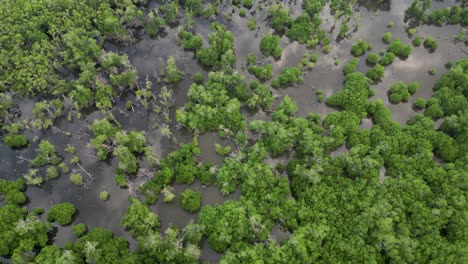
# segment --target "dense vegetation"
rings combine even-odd
[[[466,263],[467,226],[468,118],[468,60],[461,58],[436,75],[432,87],[421,87],[416,78],[409,83],[386,80],[390,66],[398,57],[399,64],[414,59],[413,49],[427,49],[437,54],[447,48],[447,41],[423,34],[410,40],[394,33],[392,20],[372,44],[369,39],[352,37],[359,28],[359,1],[328,0],[307,0],[297,4],[246,0],[229,2],[192,0],[177,1],[118,0],[88,1],[4,0],[0,6],[2,31],[0,39],[0,135],[6,155],[15,155],[17,169],[0,180],[0,257],[15,263],[199,263],[204,258],[202,245],[221,253],[220,263]],[[132,242],[114,235],[111,230],[85,223],[75,191],[83,195],[97,194],[95,204],[113,209],[120,195],[114,195],[112,186],[94,186],[110,175],[96,170],[88,171],[91,163],[100,168],[111,168],[117,190],[128,191],[128,206],[119,223],[133,238]],[[122,47],[142,40],[151,41],[150,49],[163,39],[169,39],[176,49],[189,57],[161,53],[161,67],[150,76],[140,76]],[[404,19],[432,25],[458,24],[465,28],[468,23],[467,8],[462,4],[432,10],[430,0],[417,0],[408,4]],[[181,226],[163,223],[154,206],[180,207],[194,219]],[[35,191],[56,185],[74,191],[69,197],[46,196],[53,204],[42,204],[43,208],[32,208]],[[235,20],[243,22],[242,30],[258,38],[244,62],[237,48]],[[322,87],[319,79],[309,79],[309,72],[323,61],[326,68],[340,83],[339,87]],[[306,90],[310,105],[327,108],[322,114],[301,112],[292,95],[300,89]],[[411,116],[404,124],[394,121],[390,108],[403,106],[412,107]],[[226,201],[214,204],[204,204],[206,187],[218,189]],[[341,65],[337,57],[329,56],[341,41],[347,41],[349,58]],[[201,138],[209,135],[209,148],[218,161],[208,162]],[[64,231],[75,236],[61,246],[54,244],[56,234]],[[290,42],[305,48],[305,53],[291,59]],[[333,19],[331,29],[321,20],[325,9]],[[388,104],[375,96],[377,89],[388,98]],[[80,124],[67,131],[63,130],[64,124]],[[376,6],[390,5],[390,1],[378,0]],[[87,146],[73,144],[77,137]],[[382,52],[372,50],[374,45],[383,47]],[[429,97],[419,92],[432,89]],[[197,64],[197,72],[187,66]]]

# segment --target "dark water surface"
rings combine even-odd
[[[46,183],[41,187],[28,187],[26,193],[30,200],[28,208],[40,207],[47,210],[55,203],[70,202],[76,205],[79,213],[73,223],[85,223],[89,228],[101,226],[110,229],[117,235],[132,241],[131,237],[120,225],[120,218],[127,212],[129,190],[120,188],[113,182],[117,158],[104,162],[98,160],[94,150],[87,146],[91,133],[88,127],[95,118],[103,118],[101,112],[93,112],[81,120],[75,119],[71,122],[64,120],[57,121],[57,127],[64,131],[71,131],[73,136],[67,136],[62,133],[53,134],[49,131],[29,131],[25,134],[30,140],[37,136],[38,141],[32,142],[30,148],[23,150],[14,150],[0,144],[0,174],[2,178],[13,179],[20,178],[27,171],[28,163],[18,164],[18,156],[33,158],[38,142],[42,139],[46,139],[56,146],[58,152],[67,164],[72,155],[63,152],[67,144],[75,145],[83,167],[95,176],[94,182],[87,179],[87,188],[72,185],[67,174]],[[279,97],[290,96],[299,106],[298,116],[305,116],[309,113],[318,113],[323,115],[336,110],[316,101],[315,89],[323,89],[326,98],[341,89],[344,77],[342,73],[343,65],[351,60],[350,48],[359,37],[373,44],[373,51],[378,53],[389,45],[382,42],[382,35],[387,31],[392,32],[394,38],[401,38],[404,43],[411,44],[412,40],[405,31],[409,26],[403,22],[404,11],[412,1],[394,0],[386,4],[377,4],[373,1],[359,0],[360,29],[345,40],[332,41],[330,54],[323,54],[318,47],[319,58],[315,68],[304,75],[305,83],[274,91]],[[415,34],[423,37],[434,36],[440,47],[432,54],[423,47],[413,48],[413,53],[405,60],[395,59],[394,63],[386,67],[385,76],[382,81],[374,85],[375,95],[371,100],[379,98],[390,108],[396,121],[404,123],[416,113],[411,107],[417,97],[430,98],[433,84],[445,72],[444,63],[465,57],[466,47],[461,43],[453,43],[453,36],[460,31],[460,26],[420,26]],[[207,72],[194,58],[194,54],[183,50],[176,42],[176,28],[168,29],[164,38],[151,39],[146,37],[134,45],[119,47],[106,42],[106,49],[128,54],[130,61],[136,68],[143,84],[146,77],[153,83],[152,90],[156,95],[164,84],[157,84],[157,77],[168,56],[174,56],[180,69],[186,72],[185,78],[177,87],[173,87],[175,104],[171,111],[171,128],[179,143],[189,142],[193,136],[189,131],[175,129],[175,110],[185,104],[189,87],[196,72],[201,72],[206,76]],[[314,52],[296,42],[290,43],[286,36],[281,39],[283,54],[280,60],[275,61],[271,58],[262,58],[259,43],[262,35],[271,31],[265,26],[266,12],[256,12],[253,16],[261,29],[253,31],[246,29],[250,16],[241,19],[236,11],[232,18],[228,23],[222,14],[216,20],[226,24],[235,36],[235,52],[238,58],[237,71],[246,75],[247,80],[255,80],[245,69],[247,53],[255,53],[259,64],[272,63],[275,75],[285,67],[296,66],[304,54]],[[126,115],[119,114],[118,109],[123,109],[126,99],[118,102],[113,112],[124,129],[144,131],[154,153],[161,157],[178,148],[153,127],[161,124],[161,117],[140,107],[131,112],[125,111]],[[182,210],[178,201],[178,194],[190,186],[174,184],[177,199],[167,204],[160,199],[150,209],[159,215],[163,231],[172,224],[183,228],[191,219],[197,220],[199,214],[191,214]],[[421,87],[408,103],[389,104],[387,93],[390,86],[401,80],[407,83],[418,80]],[[202,160],[220,166],[223,159],[215,153],[214,143],[233,146],[231,140],[222,140],[214,133],[205,133],[199,137]],[[196,182],[190,187],[202,191],[202,205],[222,204],[226,199],[239,199],[241,190],[224,198],[216,187],[206,187]],[[55,241],[59,246],[74,239],[70,227],[59,227]],[[202,259],[217,262],[221,255],[212,250],[207,241],[202,241]],[[31,118],[35,100],[16,101],[24,118]],[[209,21],[199,18],[194,30],[205,38],[206,45],[209,32]],[[324,19],[322,27],[328,31],[334,25],[327,6],[320,16]],[[272,234],[279,242],[290,235],[276,227]],[[248,119],[268,119],[268,113],[247,113]],[[291,6],[293,17],[300,14],[301,0]],[[106,202],[99,200],[100,191],[109,191],[111,199]],[[367,73],[368,68],[363,55],[357,70]],[[361,128],[371,128],[372,121],[364,118]],[[456,1],[446,1],[433,4],[438,7],[452,4]],[[339,29],[339,22],[329,38],[335,40]],[[227,5],[221,13],[228,14],[232,10]],[[434,76],[427,74],[431,68],[437,70]],[[344,146],[336,150],[336,154],[347,150]],[[135,187],[146,179],[135,179]],[[395,22],[391,29],[386,26],[389,21]],[[380,176],[383,181],[385,172],[383,168]],[[337,58],[340,62],[337,67],[334,63]],[[141,162],[143,166],[149,167],[147,163]],[[71,165],[70,169],[80,169]],[[271,163],[282,162],[271,160]]]

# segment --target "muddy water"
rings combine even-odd
[[[54,204],[67,201],[76,204],[79,213],[73,223],[84,223],[89,227],[99,226],[111,229],[117,235],[132,241],[131,237],[120,225],[120,218],[125,214],[128,204],[128,190],[118,188],[114,182],[114,172],[117,160],[113,159],[103,162],[96,159],[94,150],[87,147],[91,133],[87,127],[95,118],[103,118],[100,112],[92,112],[84,120],[58,121],[57,128],[74,133],[71,137],[59,133],[53,134],[39,131],[25,132],[28,138],[46,139],[55,145],[60,155],[67,161],[73,156],[62,151],[66,144],[75,145],[83,167],[95,176],[95,181],[87,180],[87,188],[73,186],[66,175],[48,182],[41,187],[28,187],[26,194],[30,199],[29,208],[41,207],[46,210]],[[323,54],[318,47],[319,59],[314,69],[305,73],[304,83],[273,91],[280,97],[289,96],[299,105],[298,116],[305,116],[309,113],[318,113],[324,115],[334,110],[316,101],[315,91],[322,88],[326,98],[341,88],[344,77],[342,73],[342,66],[352,59],[350,48],[357,39],[361,38],[373,44],[373,51],[377,52],[388,47],[380,38],[387,31],[392,32],[394,38],[401,38],[403,42],[410,44],[411,40],[405,30],[408,26],[402,21],[404,12],[411,2],[403,0],[383,1],[389,4],[378,4],[374,1],[359,0],[357,5],[360,15],[359,30],[341,41],[336,41],[339,25],[329,34],[332,40],[330,54]],[[428,98],[432,95],[432,85],[445,72],[444,63],[465,57],[466,46],[461,43],[453,43],[453,36],[459,32],[460,26],[420,26],[415,35],[436,37],[440,48],[432,54],[422,47],[414,48],[411,56],[405,60],[396,59],[392,65],[386,67],[385,77],[373,86],[375,93],[371,100],[381,98],[391,110],[395,120],[403,124],[415,113],[411,106],[417,97]],[[179,67],[187,73],[184,79],[179,85],[173,87],[175,103],[170,113],[170,126],[179,144],[189,142],[194,135],[184,129],[176,130],[174,119],[175,110],[184,105],[187,99],[186,95],[193,75],[200,71],[206,76],[207,72],[194,58],[194,54],[183,50],[176,42],[176,29],[167,29],[165,37],[154,39],[145,37],[138,43],[125,47],[119,47],[106,43],[107,49],[127,54],[143,83],[146,77],[153,83],[152,90],[156,95],[164,84],[158,83],[158,75],[168,56],[174,56]],[[261,11],[240,19],[237,10],[232,16],[232,20],[227,22],[226,15],[232,12],[231,7],[225,6],[217,20],[227,26],[235,36],[235,52],[238,58],[237,71],[245,75],[248,81],[254,80],[253,76],[247,73],[245,68],[247,53],[253,53],[261,64],[272,63],[275,75],[284,68],[296,66],[303,55],[313,52],[297,42],[290,43],[286,37],[280,38],[284,53],[279,61],[262,57],[259,46],[262,35],[271,31],[266,26],[266,13]],[[178,147],[162,135],[157,127],[162,125],[162,118],[140,106],[133,111],[124,110],[125,101],[130,98],[119,98],[113,113],[124,129],[145,131],[154,153],[161,157]],[[0,174],[2,178],[13,179],[20,178],[27,170],[27,163],[17,164],[17,155],[32,159],[38,142],[31,142],[31,147],[24,150],[13,150],[0,144]],[[179,207],[178,196],[172,203],[166,204],[160,199],[151,209],[159,215],[163,231],[172,224],[182,227],[192,219],[196,220],[198,215],[185,212]],[[390,86],[400,80],[407,83],[418,80],[422,86],[409,102],[395,105],[389,103],[387,93]],[[222,140],[214,133],[204,133],[199,138],[202,160],[220,166],[222,160],[214,151],[214,144],[232,145],[232,139]],[[226,198],[221,195],[216,187],[206,187],[197,182],[190,187],[202,191],[202,204],[221,204],[227,199],[239,199],[240,190]],[[213,251],[207,241],[202,241],[202,260],[217,262],[221,255]],[[74,239],[69,227],[59,227],[55,241],[59,246]],[[203,36],[206,45],[209,32],[209,21],[198,18],[195,31]],[[19,100],[18,104],[23,114],[23,118],[31,117],[35,100]],[[322,27],[329,32],[334,23],[327,6],[320,16],[324,19]],[[261,29],[252,31],[246,29],[249,17],[254,17]],[[269,113],[260,112],[247,114],[248,120],[269,118]],[[301,0],[290,5],[294,17],[300,14]],[[271,233],[280,241],[290,235],[278,229]],[[99,200],[100,191],[108,191],[112,198],[106,202]],[[366,73],[368,68],[362,55],[358,70]],[[190,186],[174,184],[177,195]],[[371,120],[364,118],[361,128],[369,128],[373,125]],[[455,1],[434,2],[435,7],[451,4]],[[348,150],[343,146],[332,154],[336,155]],[[427,73],[431,68],[437,71],[433,77]],[[386,28],[389,21],[395,22],[393,28]],[[382,169],[380,176],[382,181],[385,173]],[[340,62],[338,66],[334,65],[336,58]],[[136,179],[137,184],[145,179]],[[143,161],[141,166],[148,167]]]

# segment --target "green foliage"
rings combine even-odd
[[[132,235],[137,238],[146,234],[159,230],[160,225],[159,218],[155,213],[151,212],[147,206],[141,203],[138,199],[131,197],[130,200],[131,204],[128,208],[127,213],[122,217],[121,221],[121,225],[129,230]]]
[[[208,174],[211,166],[201,164],[197,161],[200,154],[200,150],[198,147],[198,142],[195,137],[191,143],[182,145],[179,150],[171,152],[160,162],[160,168],[152,178],[141,186],[139,190],[141,194],[145,196],[145,203],[150,204],[155,202],[159,193],[167,184],[171,183],[175,175],[176,183],[192,184],[197,177],[203,177],[205,182],[210,181],[210,174]]]
[[[370,53],[369,53],[366,59],[367,62],[371,64],[377,64],[379,60],[379,55],[376,53],[372,52]]]
[[[366,40],[358,39],[354,45],[352,46],[351,53],[356,57],[358,57],[362,55],[369,49],[369,44],[365,41]]]
[[[468,26],[468,19],[466,15],[466,7],[461,6],[458,4],[452,5],[454,6],[444,8],[436,9],[431,13],[426,15],[422,20],[430,24],[435,24],[441,26],[444,24],[459,24],[463,26]]]
[[[101,160],[105,160],[110,152],[110,144],[112,138],[118,130],[118,128],[112,124],[106,119],[102,119],[98,120],[95,120],[90,128],[95,136],[95,138],[91,140],[91,146],[97,149],[98,158]]]
[[[221,68],[225,66],[229,67],[233,67],[236,61],[235,60],[228,65],[223,65],[222,61],[222,57],[232,51],[234,47],[234,36],[230,31],[226,30],[225,26],[218,23],[214,23],[210,25],[210,28],[213,32],[209,34],[209,40],[210,48],[201,48],[196,52],[196,56],[204,65],[209,66],[215,68]]]
[[[386,52],[380,59],[378,63],[383,66],[387,66],[393,63],[393,62],[396,57],[392,52]]]
[[[158,14],[157,10],[153,9],[149,13],[146,20],[145,29],[146,33],[152,37],[153,37],[157,36],[166,25],[166,20],[165,22],[164,18],[159,15]]]
[[[208,3],[208,5],[205,10],[204,10],[202,14],[204,18],[209,18],[217,14],[218,12],[218,6],[211,3]]]
[[[431,50],[436,50],[438,48],[438,44],[435,39],[431,36],[430,36],[426,38],[423,44],[424,46],[425,47]]]
[[[166,82],[175,84],[179,83],[182,79],[185,73],[178,68],[176,64],[175,60],[173,56],[169,56],[166,62],[165,73],[166,71],[166,79],[165,77]]]
[[[229,134],[245,129],[245,116],[240,112],[241,104],[239,100],[244,100],[248,97],[246,84],[243,76],[235,73],[229,74],[222,72],[209,72],[208,79],[204,85],[191,84],[188,94],[189,101],[182,109],[178,109],[176,113],[176,120],[185,125],[192,130],[198,129],[201,133],[207,130],[213,130],[224,131]]]
[[[126,71],[119,74],[113,75],[115,74],[110,75],[110,80],[112,85],[117,86],[123,88],[132,88],[136,86],[137,82],[137,78],[138,78],[135,70],[129,70],[131,71]]]
[[[168,2],[164,4],[159,7],[159,11],[160,11],[166,23],[166,24],[173,25],[176,23],[178,17],[179,9],[178,1],[174,1],[172,2]]]
[[[278,77],[272,81],[272,85],[274,88],[278,88],[281,86],[292,85],[292,84],[300,82],[301,76],[301,71],[300,69],[295,67],[291,68],[287,67],[283,69]]]
[[[49,127],[52,127],[55,120],[57,118],[60,116],[63,110],[63,104],[61,100],[56,99],[49,102],[45,101],[35,103],[34,110],[33,108],[33,113],[36,118],[34,122],[34,126],[45,129]]]
[[[127,182],[125,175],[121,173],[117,173],[115,176],[114,180],[117,185],[122,188],[126,187],[128,183]]]
[[[83,184],[83,176],[79,173],[72,173],[69,178],[70,178],[70,181],[74,184],[78,186],[84,185]]]
[[[403,58],[407,58],[412,52],[412,47],[409,45],[405,45],[400,39],[396,39],[390,44],[387,51],[392,53],[398,56]]]
[[[37,157],[30,162],[30,166],[35,167],[41,167],[49,164],[54,165],[58,164],[60,162],[60,158],[57,155],[55,148],[55,146],[50,143],[46,140],[42,140],[39,145],[38,149],[36,149]]]
[[[270,34],[264,34],[260,42],[260,49],[262,53],[266,56],[271,56],[277,59],[281,58],[282,50],[281,46],[279,44],[279,40],[280,40],[279,36],[274,35]]]
[[[357,67],[359,62],[359,59],[355,58],[353,58],[350,62],[345,65],[343,69],[343,72],[345,75],[356,72]]]
[[[182,44],[183,48],[189,50],[198,51],[203,45],[203,38],[198,34],[195,35],[190,32],[183,30],[179,32],[179,35],[182,39]]]
[[[199,217],[199,223],[205,226],[205,230],[204,233],[208,236],[208,240],[212,248],[218,252],[224,252],[228,247],[232,247],[241,243],[248,243],[253,242],[255,237],[264,235],[268,230],[262,226],[261,217],[255,214],[252,215],[253,206],[239,201],[226,201],[223,205],[209,206],[204,206],[201,211]],[[255,220],[255,224],[250,223]]]
[[[277,31],[283,31],[287,29],[291,24],[292,20],[289,15],[289,10],[288,8],[283,6],[283,4],[276,4],[268,7],[268,11],[269,25],[272,28]]]
[[[184,3],[184,8],[187,10],[192,11],[195,16],[201,14],[203,10],[203,2],[200,0],[186,0]]]
[[[424,113],[424,115],[432,118],[433,119],[438,119],[442,117],[443,117],[444,113],[443,110],[440,105],[440,100],[439,102],[438,98],[431,98],[427,103],[427,107]]]
[[[0,44],[5,52],[5,57],[0,66],[5,69],[0,78],[5,81],[5,87],[15,93],[22,95],[31,95],[39,93],[50,94],[64,94],[73,89],[72,80],[66,80],[63,69],[77,70],[77,76],[87,71],[86,66],[94,64],[101,50],[101,42],[97,42],[97,35],[102,36],[102,40],[106,39],[127,42],[131,39],[128,33],[123,26],[125,9],[129,10],[136,7],[131,2],[124,5],[110,5],[108,1],[98,5],[88,2],[65,2],[61,1],[52,3],[46,5],[42,0],[26,1],[20,0],[2,4],[0,12],[10,14],[9,19],[2,19],[0,23],[9,29],[9,33],[5,35]]]
[[[374,81],[376,81],[380,79],[384,76],[384,68],[380,64],[376,64],[373,68],[369,69],[369,70],[366,75],[369,78]]]
[[[426,100],[423,98],[417,98],[414,104],[414,107],[418,109],[424,109],[426,106]]]
[[[198,84],[199,84],[203,83],[204,79],[203,74],[200,72],[196,72],[198,73],[195,73],[193,78],[195,83]]]
[[[268,65],[262,66],[253,65],[248,67],[248,72],[255,75],[258,79],[263,80],[267,80],[272,78],[273,74],[272,69],[272,65],[270,64],[266,64]]]
[[[24,186],[24,181],[21,179],[16,180],[15,182],[2,179],[0,179],[0,195],[6,200],[7,204],[18,205],[24,203],[26,200],[26,196],[22,193]]]
[[[72,253],[73,257],[76,258],[84,263],[109,263],[113,262],[128,263],[132,261],[132,258],[129,251],[129,244],[124,238],[115,238],[111,231],[101,228],[94,228],[85,235],[79,238],[69,249]]]
[[[413,42],[412,40],[413,45],[417,47],[421,45],[422,41],[422,38],[420,36],[416,36],[413,40]]]
[[[65,202],[66,203],[62,203],[52,206],[49,210],[47,214],[47,221],[52,222],[56,222],[61,225],[67,225],[71,223],[73,215],[75,214],[76,210],[75,206],[71,203]]]
[[[309,13],[305,12],[292,21],[290,29],[286,31],[286,36],[293,40],[297,41],[302,44],[307,43],[311,46],[316,45],[321,39],[323,43],[328,44],[324,39],[326,39],[326,36],[323,36],[323,32],[319,29],[322,21],[318,15],[318,14],[309,15]]]
[[[415,0],[407,10],[405,10],[405,20],[412,19],[418,20],[422,20],[424,18],[424,14],[428,8],[429,9],[432,6],[432,2],[428,0],[420,1],[422,0]]]
[[[138,167],[135,155],[140,154],[144,151],[144,147],[146,143],[146,138],[144,134],[136,131],[131,131],[127,134],[126,132],[119,131],[118,127],[114,125],[106,119],[99,120],[95,120],[90,128],[95,136],[91,141],[90,145],[97,149],[99,159],[103,160],[107,158],[108,154],[112,152],[113,156],[118,157],[119,159],[118,169],[123,172],[132,173],[136,172]]]
[[[440,106],[440,111],[441,109],[446,116],[455,115],[468,109],[468,104],[466,88],[468,84],[468,62],[464,60],[458,62],[445,74],[436,82],[433,89],[435,93],[432,99],[430,99],[428,103],[429,106],[427,112],[432,105],[437,111],[438,109],[436,105]]]
[[[196,212],[200,209],[201,203],[201,199],[202,193],[200,192],[196,192],[189,188],[185,190],[180,194],[180,204],[183,209],[188,212],[192,213]]]
[[[0,244],[0,256],[5,257],[11,257],[15,263],[24,263],[31,259],[23,253],[27,252],[31,252],[36,248],[45,247],[48,241],[48,234],[51,229],[50,223],[41,222],[38,216],[34,212],[28,213],[28,211],[19,207],[12,203],[9,203],[0,207],[0,238],[2,242]],[[0,188],[5,187],[3,180],[0,180]]]
[[[415,81],[411,83],[407,86],[408,92],[412,95],[414,95],[417,91],[418,90],[420,85],[419,86],[419,82]]]
[[[250,19],[248,23],[248,28],[249,30],[253,30],[257,29],[257,27],[256,20],[254,19]]]
[[[46,179],[48,180],[50,179],[54,179],[60,176],[60,174],[56,167],[54,166],[49,166],[48,168],[47,166],[46,173]]]
[[[318,102],[320,103],[323,102],[324,98],[324,93],[322,89],[320,89],[316,90],[317,103]]]
[[[257,61],[255,55],[251,53],[250,52],[247,56],[247,64],[248,66],[252,66],[257,64]]]
[[[252,0],[243,0],[243,6],[249,9],[252,7]]]
[[[359,115],[365,115],[366,111],[366,106],[369,95],[369,84],[367,79],[359,72],[356,72],[345,75],[344,88],[333,95],[327,98],[326,103],[332,106],[338,106],[344,109],[344,110],[351,111]]]
[[[387,32],[383,35],[382,39],[385,43],[389,44],[391,41],[392,37],[392,33],[391,32]]]
[[[410,99],[410,94],[408,90],[408,86],[404,83],[400,81],[393,85],[391,87],[389,91],[389,98],[390,102],[395,103],[406,102]]]
[[[253,81],[250,85],[250,87],[252,91],[251,97],[247,100],[247,104],[250,108],[254,109],[261,108],[264,110],[270,109],[272,104],[274,100],[273,94],[270,90],[268,86],[261,84],[257,81]]]
[[[110,194],[106,191],[102,191],[104,192],[101,192],[99,196],[101,200],[105,201],[109,200],[110,196]]]
[[[84,235],[86,233],[87,229],[86,225],[85,225],[82,223],[74,225],[70,228],[72,228],[72,231],[75,236],[80,237]]]
[[[239,12],[239,16],[241,17],[245,17],[246,15],[246,10],[244,9],[240,9]]]
[[[8,146],[12,148],[19,148],[24,146],[28,144],[28,139],[23,135],[8,134],[4,139],[4,143]]]
[[[231,147],[229,146],[224,147],[219,144],[215,144],[215,150],[217,154],[221,156],[225,156],[229,155],[229,154],[231,151]]]

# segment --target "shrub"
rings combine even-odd
[[[420,84],[419,86],[419,82],[415,81],[411,83],[410,83],[407,88],[408,88],[408,92],[412,95],[416,93],[416,92],[419,88]]]
[[[47,221],[52,222],[56,222],[61,225],[66,225],[70,223],[71,223],[73,215],[75,214],[76,210],[75,206],[70,203],[67,202],[55,205],[49,209],[47,216]]]
[[[391,52],[386,52],[381,58],[379,62],[379,64],[383,65],[384,66],[390,65],[394,60],[397,57]]]
[[[358,39],[354,45],[352,47],[351,51],[353,55],[357,57],[363,55],[369,47],[369,44],[365,41],[361,39]]]
[[[59,172],[55,166],[49,166],[48,168],[47,166],[46,173],[46,179],[54,179],[60,176]]]
[[[265,80],[271,79],[273,75],[272,69],[272,65],[270,64],[268,64],[264,66],[254,66],[256,65],[250,66],[248,68],[248,72],[255,75],[258,79]]]
[[[179,34],[179,35],[182,39],[182,45],[184,49],[189,50],[197,51],[198,50],[203,46],[203,38],[199,35],[194,35],[190,32],[186,31],[181,31]]]
[[[424,109],[426,106],[426,100],[423,98],[420,98],[416,99],[416,100],[414,104],[414,107],[417,109]]]
[[[196,192],[189,188],[188,188],[181,193],[180,198],[180,204],[181,206],[185,211],[193,213],[198,211],[200,209],[201,203],[201,192]]]
[[[310,62],[317,62],[318,58],[318,54],[315,52],[311,54],[309,58]]]
[[[299,68],[287,68],[283,69],[278,78],[272,81],[272,86],[275,88],[286,85],[290,85],[300,81],[300,76],[301,72]]]
[[[200,72],[196,72],[198,73],[195,73],[193,78],[195,83],[199,84],[203,83],[204,79],[203,74]]]
[[[127,186],[127,182],[126,178],[124,174],[118,173],[120,174],[116,174],[114,180],[117,185],[122,188]]]
[[[383,36],[382,38],[385,43],[389,44],[391,41],[392,37],[392,33],[390,32],[386,32]]]
[[[78,186],[84,185],[83,184],[83,176],[79,173],[72,173],[70,176],[70,181],[74,184]]]
[[[388,27],[390,28],[394,26],[394,22],[393,21],[389,21],[387,24],[387,28]]]
[[[250,19],[248,23],[248,29],[250,30],[254,30],[258,27],[257,26],[255,19]]]
[[[250,9],[252,6],[252,0],[244,0],[243,2],[243,6],[246,8]]]
[[[424,46],[425,47],[431,50],[436,50],[438,48],[438,44],[435,39],[431,36],[430,36],[426,38],[423,44]]]
[[[322,89],[320,89],[316,90],[317,103],[318,102],[320,103],[323,102],[324,98],[324,94]]]
[[[414,40],[413,38],[412,44],[416,47],[420,46],[422,42],[422,38],[420,36],[416,36]]]
[[[250,52],[247,56],[247,65],[256,65],[257,62],[256,59],[255,55],[251,53]]]
[[[377,64],[379,60],[379,55],[377,53],[373,52],[371,52],[367,57],[366,61],[371,64]]]
[[[398,56],[405,58],[407,58],[412,52],[412,48],[410,45],[406,45],[399,39],[395,39],[390,45],[388,49],[388,51],[393,53]]]
[[[101,200],[105,201],[109,200],[110,196],[110,194],[106,191],[102,191],[104,192],[101,192],[99,196]]]
[[[380,64],[376,64],[373,68],[370,69],[366,75],[369,78],[374,81],[376,81],[383,77],[384,75],[384,68]]]
[[[343,71],[345,75],[355,72],[359,62],[359,59],[355,58],[354,57],[351,61],[344,66]]]
[[[260,43],[260,49],[262,53],[266,56],[272,56],[276,59],[280,58],[282,53],[282,49],[279,45],[279,40],[280,40],[279,36],[274,35],[270,34],[265,34],[267,35],[264,35]]]
[[[241,17],[245,17],[246,15],[246,10],[245,9],[241,9],[239,12],[239,16]]]
[[[291,24],[292,20],[289,15],[289,9],[285,7],[281,4],[278,4],[268,7],[268,11],[269,23],[270,27],[277,31],[279,31],[287,29]]]
[[[4,139],[4,143],[10,147],[11,148],[19,148],[24,146],[28,144],[28,140],[25,136],[21,135],[8,134]]]
[[[222,156],[226,156],[230,153],[231,149],[231,147],[229,146],[224,147],[219,144],[215,144],[215,150],[218,155]]]
[[[408,91],[407,85],[404,83],[400,81],[393,85],[391,87],[389,91],[389,98],[390,102],[395,103],[399,103],[402,101],[406,102],[408,101],[410,97],[410,93]]]
[[[87,227],[82,223],[79,224],[71,226],[73,234],[78,237],[80,237],[86,233],[87,229]]]
[[[166,62],[165,73],[166,71],[166,76],[165,80],[167,83],[171,83],[175,84],[179,83],[182,79],[185,73],[177,67],[176,62],[173,56],[169,56]]]

